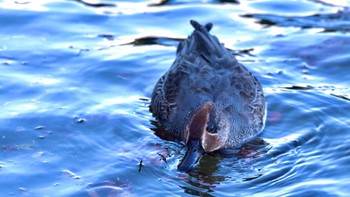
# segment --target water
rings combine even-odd
[[[350,70],[349,3],[345,1],[308,0],[268,1],[181,1],[105,1],[101,2],[67,1],[22,1],[2,0],[0,4],[0,125],[0,196],[337,196],[347,196],[349,192],[350,140],[349,128],[350,92],[348,87]],[[267,100],[268,112],[266,128],[259,138],[228,155],[206,155],[197,168],[189,173],[178,172],[176,166],[184,153],[184,146],[180,143],[165,140],[157,136],[154,131],[160,131],[148,110],[150,95],[157,80],[168,68],[174,59],[177,42],[191,33],[190,19],[214,23],[213,34],[217,35],[227,48],[232,49],[238,59],[252,71],[262,83]]]

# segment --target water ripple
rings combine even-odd
[[[349,179],[348,172],[350,148],[349,132],[350,122],[348,113],[350,109],[349,66],[348,10],[345,2],[324,0],[250,1],[186,1],[182,0],[166,1],[83,1],[79,0],[59,1],[17,1],[7,0],[0,3],[2,27],[0,31],[0,121],[1,125],[0,146],[1,196],[12,195],[45,196],[49,195],[66,196],[257,196],[347,196]],[[166,136],[149,111],[150,96],[155,83],[174,61],[177,43],[186,38],[191,31],[188,19],[195,19],[203,23],[214,22],[213,31],[237,59],[250,69],[263,85],[268,107],[267,123],[264,131],[257,139],[238,148],[205,155],[198,166],[189,173],[179,172],[176,167],[185,151],[185,145],[170,136]]]

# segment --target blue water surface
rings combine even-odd
[[[308,0],[256,0],[188,1],[184,0],[158,1],[117,1],[49,0],[45,1],[23,0],[2,0],[0,4],[0,167],[0,196],[246,196],[348,196],[350,192],[350,118],[350,76],[350,14],[348,1]],[[176,167],[185,151],[183,144],[158,137],[155,133],[160,129],[149,111],[150,95],[157,80],[167,70],[174,60],[177,43],[191,33],[190,19],[195,19],[202,23],[210,22],[214,24],[212,31],[259,80],[263,86],[268,107],[267,123],[264,131],[258,138],[227,155],[205,155],[196,169],[188,173],[179,172]]]

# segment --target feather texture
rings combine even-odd
[[[151,105],[151,110],[153,114],[166,131],[182,139],[184,138],[184,132],[190,123],[191,119],[204,103],[213,103],[213,108],[210,112],[207,128],[208,133],[216,133],[222,136],[224,131],[229,136],[224,142],[223,148],[227,148],[237,146],[260,133],[263,128],[265,112],[265,101],[262,88],[256,77],[245,67],[237,61],[233,55],[221,44],[217,38],[209,33],[212,27],[211,22],[204,26],[192,20],[191,23],[195,30],[187,39],[179,43],[176,58],[169,70],[160,78],[155,87],[152,94]]]

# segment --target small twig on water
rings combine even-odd
[[[139,166],[138,172],[140,172],[143,165],[142,161],[141,159],[138,166]]]

